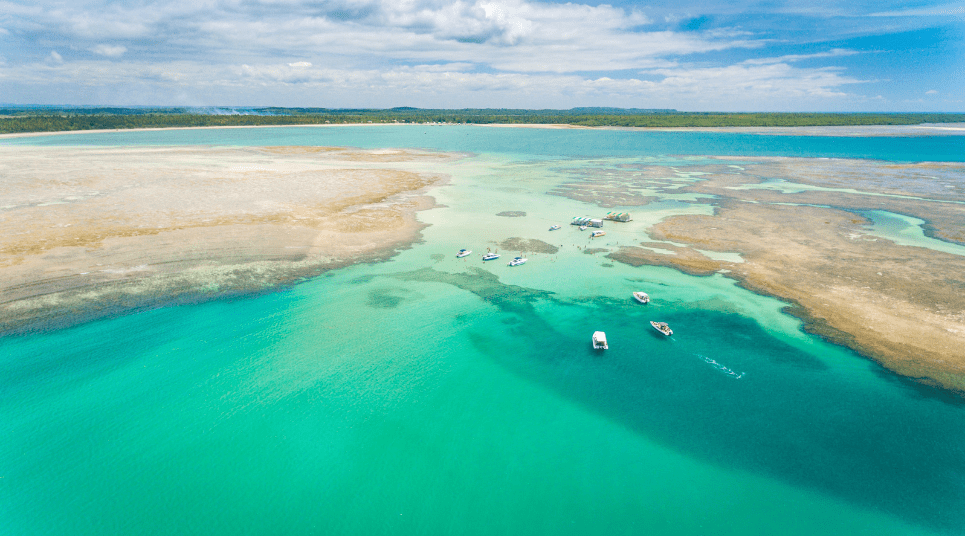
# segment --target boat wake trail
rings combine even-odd
[[[744,376],[743,372],[738,373],[724,365],[719,363],[715,360],[709,357],[704,356],[699,354],[694,354],[696,355],[715,368],[726,375],[731,377],[734,379],[739,379]]]

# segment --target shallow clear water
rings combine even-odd
[[[896,377],[867,360],[801,332],[797,321],[781,312],[782,302],[748,293],[721,276],[696,278],[663,268],[633,268],[582,252],[591,239],[566,223],[571,216],[598,213],[600,208],[546,193],[568,178],[560,171],[587,162],[472,148],[478,155],[444,167],[453,180],[432,193],[443,207],[421,213],[425,240],[386,263],[353,266],[279,292],[261,296],[149,311],[44,334],[0,339],[0,520],[0,534],[313,534],[330,533],[445,534],[539,533],[544,534],[965,534],[965,408],[961,400]],[[591,246],[604,248],[638,241],[649,224],[670,213],[707,211],[707,206],[669,201],[634,210],[633,223],[606,225],[607,235]],[[557,254],[527,254],[530,262],[514,269],[505,265],[514,250],[485,265],[478,255],[510,236],[540,239],[561,247]],[[377,128],[309,129],[312,139],[285,138],[278,143],[381,146],[364,135]],[[601,355],[590,350],[590,334],[605,329],[611,348]],[[231,134],[260,145],[277,128]],[[668,339],[649,328],[648,320],[668,321],[676,333]],[[629,296],[634,289],[650,292],[652,304],[640,306]],[[315,140],[319,132],[344,132],[345,138]],[[524,211],[525,218],[496,217],[502,211]],[[465,260],[453,257],[464,246],[476,252]],[[516,129],[478,129],[514,136]],[[654,161],[674,161],[647,151]]]
[[[468,125],[357,125],[337,127],[293,127],[161,130],[153,131],[119,131],[2,139],[1,145],[157,145],[186,144],[246,146],[277,145],[322,145],[370,148],[401,147],[419,147],[445,150],[556,157],[563,156],[716,155],[864,158],[906,162],[927,161],[965,161],[965,136],[866,137],[780,136],[757,134],[616,130],[509,128]]]
[[[865,214],[871,221],[868,232],[873,235],[893,241],[897,244],[905,246],[922,247],[955,255],[965,256],[965,246],[947,242],[926,236],[924,229],[925,221],[914,217],[880,210],[866,212]]]

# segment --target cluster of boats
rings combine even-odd
[[[593,348],[597,350],[604,350],[608,349],[608,345],[605,332],[601,331],[595,331],[592,336],[592,340]],[[669,325],[665,322],[650,321],[650,325],[657,331],[666,336],[671,336],[673,332]],[[651,300],[647,293],[641,291],[637,291],[632,293],[633,298],[641,304],[648,304]],[[507,264],[510,266],[519,266],[526,263],[528,259],[521,257],[516,257]],[[500,258],[499,253],[488,252],[482,256],[482,261],[490,261]],[[472,252],[470,249],[460,249],[456,256],[458,258],[468,257]],[[605,236],[605,231],[592,231],[591,238]],[[552,225],[548,231],[552,231],[561,229],[560,225]],[[580,229],[585,230],[587,225],[581,225]]]
[[[518,266],[526,263],[528,259],[521,257],[516,257],[507,264],[510,266]],[[483,255],[482,260],[485,261],[491,261],[500,258],[500,254],[490,252]],[[473,251],[466,249],[460,249],[456,256],[458,258],[463,258],[469,256]]]
[[[608,345],[605,332],[601,331],[597,331],[593,333],[591,340],[595,350],[604,350],[608,349]],[[669,325],[665,322],[649,321],[650,325],[657,331],[666,336],[672,336],[673,332]],[[642,304],[646,304],[650,302],[650,296],[646,293],[641,291],[637,291],[632,293],[634,299]]]

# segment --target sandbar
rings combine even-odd
[[[27,147],[0,147],[0,200],[0,333],[18,333],[57,328],[96,318],[171,303],[181,303],[270,290],[347,264],[383,259],[419,239],[422,227],[414,213],[436,206],[427,189],[446,182],[443,166],[463,155],[403,149],[368,150],[318,147]]]

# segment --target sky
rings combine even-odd
[[[270,106],[346,108],[567,108],[585,106],[675,109],[685,111],[930,111],[965,112],[965,1],[825,0],[656,0],[652,2],[544,2],[520,0],[116,0],[0,0],[0,104],[193,106]]]

